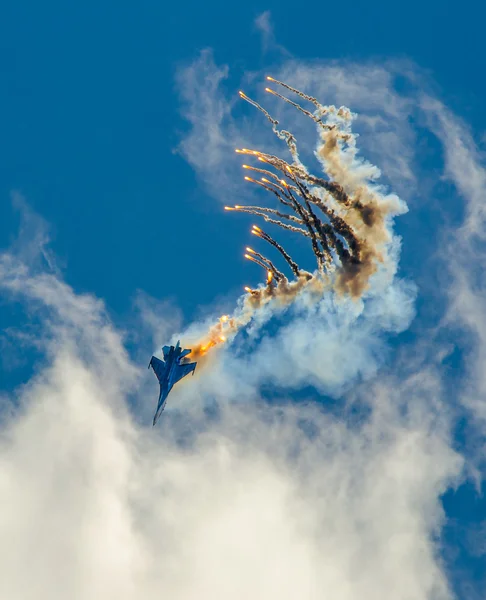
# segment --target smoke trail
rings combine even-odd
[[[277,219],[274,219],[268,216],[265,212],[256,210],[249,210],[238,208],[230,208],[226,207],[227,210],[234,210],[238,212],[242,212],[262,217],[265,221],[269,223],[274,224],[285,230],[291,231],[309,237],[309,232],[301,228],[289,225]],[[283,218],[288,218],[288,215],[283,215]]]
[[[261,182],[245,175],[245,180],[258,185],[262,187],[276,196],[279,201],[285,206],[293,208],[292,202],[286,200],[281,196],[276,188],[275,184],[273,184],[264,178],[263,177]]]
[[[188,358],[198,361],[198,370],[204,369],[210,357],[210,351],[233,338],[240,329],[248,325],[254,317],[256,312],[272,301],[281,306],[285,306],[291,303],[301,293],[306,289],[317,301],[329,286],[325,280],[300,269],[296,263],[287,255],[296,279],[290,282],[284,275],[274,286],[272,279],[268,279],[265,285],[255,289],[245,286],[246,295],[241,298],[237,308],[232,316],[225,315],[219,318],[218,322],[211,326],[206,334],[192,338],[189,331],[185,335],[185,343],[193,348]],[[273,245],[274,240],[269,236],[262,235],[261,237]],[[275,242],[275,247],[286,255],[282,247]]]
[[[313,250],[318,262],[318,268],[323,269],[326,261],[324,256],[319,249],[316,234],[308,214],[291,193],[289,192],[290,203],[283,201],[280,195],[277,191],[266,185],[251,178],[245,177],[245,179],[255,183],[257,183],[275,195],[281,201],[286,205],[290,205],[300,217],[301,220],[306,227],[311,241]]]
[[[265,157],[259,156],[260,160],[264,160],[268,158],[270,163],[282,172],[285,176],[290,177],[297,187],[290,186],[283,180],[279,180],[275,175],[268,171],[265,171],[283,185],[277,185],[263,178],[262,179],[263,183],[256,180],[250,177],[245,177],[246,180],[257,184],[275,195],[280,202],[286,206],[292,208],[299,216],[299,222],[303,223],[306,227],[312,244],[313,251],[316,257],[319,270],[328,270],[332,262],[332,258],[326,238],[321,232],[320,224],[310,206],[306,195],[301,193],[307,208],[307,210],[303,207],[293,195],[291,189],[292,188],[299,192],[300,182],[295,178],[289,165],[280,159],[266,154]],[[243,152],[258,154],[254,151],[249,151],[244,149]],[[285,201],[279,191],[286,197]],[[322,251],[318,248],[320,243]]]
[[[347,264],[352,258],[347,248],[345,248],[343,243],[336,234],[332,227],[328,224],[321,221],[319,221],[322,235],[326,237],[329,241],[329,243],[336,251],[338,255],[342,265]]]
[[[300,269],[297,264],[284,249],[281,245],[276,242],[272,237],[257,226],[253,226],[252,233],[257,236],[262,238],[269,243],[279,251],[287,262],[292,270],[295,276],[298,277],[300,276]],[[298,231],[303,231],[302,229]]]
[[[245,254],[244,257],[262,267],[265,271],[267,275],[267,286],[270,285],[273,287],[274,282],[273,281],[274,277],[277,283],[280,279],[279,271],[273,267],[273,269],[271,264],[265,264],[270,261],[267,261],[261,254],[262,260],[256,258],[250,254]],[[251,250],[250,253],[259,254]]]
[[[296,184],[306,205],[307,211],[305,214],[303,208],[301,213],[306,215],[309,222],[311,222],[317,233],[314,237],[316,243],[315,246],[317,249],[317,238],[318,236],[322,248],[322,252],[318,250],[318,257],[322,267],[326,267],[328,269],[332,261],[332,257],[329,250],[325,235],[319,235],[320,227],[320,223],[312,209],[307,194],[304,193],[304,190],[297,178],[293,176],[293,172],[290,172],[290,176]],[[294,204],[300,206],[296,199]],[[293,197],[290,191],[291,198]]]
[[[307,188],[301,180],[319,182],[317,178],[309,175],[299,167],[291,166],[281,159],[272,155],[264,154],[257,151],[244,149],[240,152],[258,156],[259,159],[272,165],[293,182],[295,186],[288,185],[283,179],[279,181],[284,187],[280,188],[289,201],[284,200],[277,191],[251,178],[244,178],[260,185],[272,193],[284,204],[294,209],[306,226],[312,242],[312,246],[320,267],[325,265],[329,268],[332,258],[329,253],[329,249],[326,236],[323,232],[322,222],[316,216],[309,205],[311,203],[317,205],[330,220],[337,232],[345,238],[348,244],[356,262],[359,255],[359,244],[350,228],[343,219],[337,216],[331,208],[327,207],[323,201],[310,193]],[[296,199],[292,193],[292,189],[303,199],[307,207],[307,211]],[[348,198],[336,193],[336,196],[344,203],[348,203]],[[323,248],[323,252],[319,252],[316,231],[319,235],[319,239]],[[345,256],[346,252],[341,252],[340,256]],[[329,186],[335,191],[334,186]]]
[[[327,125],[323,123],[321,119],[317,117],[305,109],[299,104],[280,94],[269,88],[265,88],[265,91],[281,99],[287,103],[294,107],[322,127],[329,130],[332,126]]]
[[[266,213],[271,211],[271,209],[258,210],[258,206],[254,209],[248,209],[245,207],[240,207],[238,204],[237,207],[225,207],[225,210],[232,210],[238,212],[242,212],[262,217],[266,222],[276,225],[283,229],[297,233],[298,233],[307,237],[309,236],[309,232],[301,228],[289,225],[277,219],[274,219],[268,216]],[[286,219],[293,220],[290,215],[280,214],[281,217]],[[295,222],[299,222],[297,219]]]
[[[299,193],[306,201],[306,202],[314,204],[320,208],[325,215],[325,216],[329,218],[331,224],[335,231],[345,238],[356,259],[359,259],[360,245],[351,227],[347,224],[345,220],[339,216],[321,200],[309,192],[308,188],[301,182],[298,183]]]
[[[281,180],[280,180],[276,174],[271,171],[264,169],[245,164],[244,165],[243,163],[242,168],[250,170],[261,173],[262,174],[267,175],[274,179],[276,181],[280,183]],[[264,181],[263,177],[261,181]]]
[[[317,99],[273,78],[267,78],[314,105],[316,111],[312,113],[299,104],[268,88],[269,92],[302,113],[317,125],[319,138],[316,154],[326,177],[320,177],[310,174],[298,155],[296,138],[290,132],[277,129],[278,123],[265,108],[240,91],[240,96],[264,115],[270,122],[277,137],[285,142],[293,160],[291,165],[276,155],[245,148],[235,151],[254,158],[277,171],[245,164],[244,168],[264,175],[261,181],[247,176],[245,180],[255,183],[277,198],[290,214],[272,208],[239,205],[224,208],[256,215],[284,230],[298,233],[310,239],[313,252],[317,260],[317,271],[313,274],[302,271],[281,244],[255,225],[251,232],[277,249],[289,266],[296,279],[291,283],[260,253],[249,258],[273,275],[276,285],[270,282],[256,289],[245,287],[247,294],[231,323],[230,330],[235,332],[251,320],[256,310],[270,301],[287,303],[293,299],[304,289],[320,293],[332,288],[340,294],[358,300],[369,287],[370,279],[379,267],[386,269],[393,258],[391,251],[392,233],[388,226],[391,217],[404,211],[405,207],[395,195],[383,196],[381,188],[373,184],[379,173],[377,168],[357,157],[356,137],[350,129],[354,116],[347,107],[323,106]],[[217,324],[200,348],[202,353],[221,341],[221,325]],[[324,220],[317,215],[316,208],[321,212]],[[304,227],[297,227],[283,221],[295,223]]]
[[[232,207],[225,206],[225,210],[231,211],[240,212],[257,215],[262,217],[266,214],[273,214],[283,219],[299,224],[303,224],[303,221],[297,217],[278,211],[278,210],[265,207],[254,206],[248,205],[236,205]],[[301,230],[304,235],[308,236],[309,234],[305,230]]]
[[[268,78],[316,106],[316,112],[312,114],[298,104],[272,90],[270,92],[294,107],[319,125],[320,142],[316,154],[329,179],[318,178],[310,174],[296,156],[296,143],[294,137],[290,155],[296,160],[292,166],[276,156],[244,148],[243,153],[254,156],[275,168],[294,183],[294,191],[302,200],[306,208],[298,203],[290,190],[285,196],[290,199],[292,207],[305,224],[310,236],[314,253],[318,259],[319,268],[329,267],[332,260],[330,246],[335,249],[340,264],[335,277],[335,289],[341,293],[346,293],[357,299],[368,287],[370,277],[376,272],[379,264],[385,264],[388,260],[387,249],[392,239],[387,223],[390,217],[403,211],[404,206],[395,195],[383,196],[379,188],[371,183],[380,175],[377,168],[357,158],[356,140],[349,127],[353,116],[347,107],[336,108],[322,105],[313,97],[303,93],[290,85]],[[339,214],[327,203],[324,193],[329,194],[345,212]],[[318,206],[330,222],[324,224],[313,211],[311,204]],[[332,123],[320,121],[332,115]],[[269,190],[276,195],[282,199],[282,195],[275,190]]]
[[[321,188],[330,194],[337,202],[345,207],[349,207],[352,203],[351,198],[346,193],[341,185],[335,182],[326,180],[315,176],[305,171],[294,165],[293,168],[300,179]]]
[[[265,271],[265,274],[268,270],[268,267],[262,262],[256,258],[248,254],[243,255],[249,260],[261,266]]]
[[[267,258],[260,253],[256,251],[249,247],[245,249],[251,254],[253,254],[261,260],[273,273],[277,281],[282,280],[280,279],[285,279],[285,275],[278,270],[270,259]]]
[[[309,101],[314,104],[319,114],[323,115],[330,110],[330,107],[325,107],[319,103],[317,99],[302,92],[281,81],[275,79],[267,75],[267,80],[268,80],[281,86],[298,95],[305,100]]]
[[[276,127],[279,123],[278,120],[274,119],[262,106],[247,96],[241,90],[239,93],[240,97],[256,108],[263,113],[270,122],[272,124],[272,128],[275,134],[281,139],[285,141],[294,157],[294,154],[297,158],[297,149],[296,145],[295,138],[291,133],[285,130],[280,130]]]

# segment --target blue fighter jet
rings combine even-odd
[[[191,352],[191,348],[182,350],[180,346],[180,341],[174,346],[165,346],[162,348],[165,362],[152,355],[148,368],[152,367],[160,385],[160,393],[156,412],[153,421],[154,426],[165,407],[168,395],[176,383],[191,372],[194,374],[197,362],[189,363],[185,362],[185,357]]]

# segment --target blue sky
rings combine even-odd
[[[263,12],[261,5],[249,3],[231,7],[216,4],[188,6],[174,4],[168,11],[159,3],[144,3],[143,8],[117,3],[85,3],[74,8],[54,3],[39,4],[20,2],[3,9],[1,40],[2,53],[1,128],[3,136],[1,192],[6,201],[2,203],[0,239],[5,246],[14,231],[17,217],[6,200],[13,189],[20,191],[53,227],[55,252],[70,265],[65,276],[77,289],[97,292],[117,313],[127,309],[133,289],[140,288],[157,297],[175,296],[178,305],[191,314],[199,303],[206,304],[216,294],[238,286],[243,278],[253,273],[253,267],[243,266],[235,251],[213,255],[214,246],[204,243],[203,222],[217,245],[227,247],[227,239],[241,232],[241,226],[228,219],[197,184],[191,169],[175,151],[185,128],[173,79],[179,65],[193,60],[200,50],[213,47],[216,62],[232,66],[227,88],[233,89],[244,71],[273,67],[282,57],[272,46],[265,54],[253,19]],[[433,81],[444,93],[450,106],[466,117],[478,133],[486,131],[482,103],[485,83],[476,75],[484,70],[486,60],[479,46],[481,17],[471,20],[469,10],[455,10],[446,3],[397,3],[390,5],[356,2],[347,15],[338,7],[327,6],[322,21],[336,23],[331,27],[303,15],[294,23],[287,17],[289,9],[269,7],[277,42],[300,59],[386,60],[390,57],[412,59],[422,68],[430,70]],[[195,246],[203,259],[190,278],[174,266],[167,265],[164,280],[154,277],[148,257],[177,242],[181,221],[187,233],[181,260],[189,260]],[[220,291],[204,284],[218,272],[226,272]]]
[[[138,522],[147,513],[161,537],[194,536],[194,546],[172,548],[183,578],[216,597],[241,577],[240,559],[262,542],[244,535],[274,521],[251,519],[240,506],[233,476],[246,483],[257,514],[275,511],[275,522],[264,536],[273,539],[260,560],[283,546],[280,569],[295,555],[299,574],[287,583],[249,567],[262,598],[299,592],[312,599],[325,589],[339,599],[370,593],[405,598],[408,585],[416,598],[482,598],[486,590],[484,471],[486,329],[482,275],[486,262],[482,200],[486,186],[485,54],[481,41],[485,9],[477,2],[458,4],[431,1],[295,7],[291,4],[187,4],[87,2],[80,4],[18,2],[2,8],[0,22],[0,168],[1,326],[2,463],[14,482],[5,492],[15,516],[16,493],[23,481],[35,499],[39,489],[24,439],[32,433],[44,465],[53,460],[57,439],[68,457],[51,476],[62,516],[82,516],[87,526],[51,548],[35,570],[44,597],[54,597],[47,573],[64,545],[88,557],[90,534],[111,502],[125,528],[107,525],[105,551],[114,561],[98,560],[93,580],[69,557],[64,592],[77,582],[86,593],[153,595],[162,591],[183,599],[192,595],[173,572],[146,577],[145,551],[165,560],[167,551]],[[313,313],[297,301],[283,316],[263,317],[254,331],[246,331],[177,397],[182,408],[169,414],[158,438],[148,428],[155,383],[142,372],[155,349],[182,330],[191,340],[220,314],[233,312],[244,285],[257,285],[260,269],[242,258],[243,249],[250,241],[250,218],[225,213],[222,206],[261,198],[241,183],[240,160],[231,150],[238,142],[278,148],[262,117],[236,97],[241,86],[297,130],[314,171],[312,129],[261,94],[266,73],[284,77],[327,103],[345,104],[359,115],[355,125],[362,154],[382,169],[383,181],[408,204],[409,212],[397,218],[395,230],[402,239],[398,274],[389,287],[377,287],[361,309],[338,306],[330,296]],[[335,519],[344,554],[332,566],[340,575],[301,590],[314,576],[312,555],[329,560],[327,519]],[[313,515],[323,539],[295,538],[286,530],[286,495]],[[203,543],[205,521],[214,523],[213,548],[225,547],[224,527],[241,541],[241,554],[225,563],[229,584],[214,574],[221,556]],[[140,475],[134,510],[124,480],[112,482],[107,465],[146,472],[167,451],[173,462],[157,467],[153,480]],[[183,495],[218,493],[236,511],[220,522],[202,500],[194,512],[166,490]],[[18,557],[45,531],[20,527],[13,515],[2,526],[17,542]],[[334,499],[306,479],[309,473],[341,491],[352,514],[347,523]],[[77,446],[48,424],[64,401]],[[215,401],[225,407],[222,424],[207,423],[194,406]],[[311,449],[299,427],[301,417],[332,440]],[[76,504],[76,470],[84,473],[98,493]],[[385,563],[401,589],[394,590],[379,566],[391,547],[404,567]],[[147,506],[160,495],[170,497],[171,524]],[[128,566],[131,575],[125,591],[100,584]],[[285,428],[276,416],[262,414],[265,396],[284,407]],[[302,243],[289,240],[289,248],[307,269],[311,255]],[[12,600],[34,593],[12,575],[9,591]],[[363,418],[344,432],[341,421],[355,410]],[[195,439],[189,468],[180,439]],[[33,521],[43,505],[32,500],[26,509]],[[117,540],[131,538],[126,555],[116,553]],[[203,472],[216,461],[215,476],[206,485]],[[45,521],[65,532],[64,521],[48,515]],[[353,503],[353,488],[367,499],[361,508]],[[352,557],[369,567],[370,584]],[[274,449],[288,443],[293,459]],[[186,480],[185,469],[199,486],[195,493]],[[367,565],[368,543],[376,543],[376,551]],[[93,432],[85,427],[89,419],[100,419]],[[252,487],[261,476],[273,484]],[[381,514],[394,505],[389,522]],[[298,482],[307,495],[295,497]],[[244,426],[256,433],[246,440]],[[305,361],[291,354],[298,347]],[[85,401],[86,414],[75,410]],[[221,446],[230,458],[221,460]]]

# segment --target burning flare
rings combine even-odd
[[[257,158],[266,168],[243,164],[244,169],[262,175],[260,181],[246,174],[245,180],[262,188],[278,200],[281,210],[259,206],[225,206],[225,210],[252,214],[283,230],[302,235],[310,240],[317,264],[314,274],[302,270],[280,243],[256,225],[252,226],[251,233],[266,242],[278,252],[290,269],[295,279],[291,281],[262,253],[247,247],[245,257],[266,270],[266,283],[256,288],[245,287],[246,294],[234,316],[222,316],[201,342],[196,345],[192,357],[203,356],[210,349],[225,341],[241,327],[250,321],[255,310],[269,301],[288,303],[304,289],[320,295],[329,288],[357,299],[368,289],[370,279],[380,265],[388,261],[391,235],[388,223],[391,217],[403,211],[403,206],[395,195],[384,196],[374,182],[378,174],[377,169],[357,158],[356,139],[351,130],[352,114],[348,108],[322,105],[317,99],[300,91],[285,83],[268,76],[267,80],[295,95],[301,100],[312,105],[311,111],[267,86],[266,92],[293,107],[316,124],[320,141],[316,153],[323,169],[324,177],[312,175],[299,158],[296,139],[291,132],[278,129],[279,122],[264,108],[240,90],[240,97],[261,112],[270,123],[276,136],[285,142],[292,159],[290,163],[276,156],[252,149],[236,149],[236,153]]]

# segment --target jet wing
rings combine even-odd
[[[189,363],[178,365],[177,366],[174,382],[174,384],[179,381],[187,375],[195,370],[197,364],[198,363],[194,362],[193,363]]]
[[[160,381],[165,378],[166,370],[166,363],[163,361],[159,359],[154,356],[152,356],[149,366],[151,366],[159,381]]]

